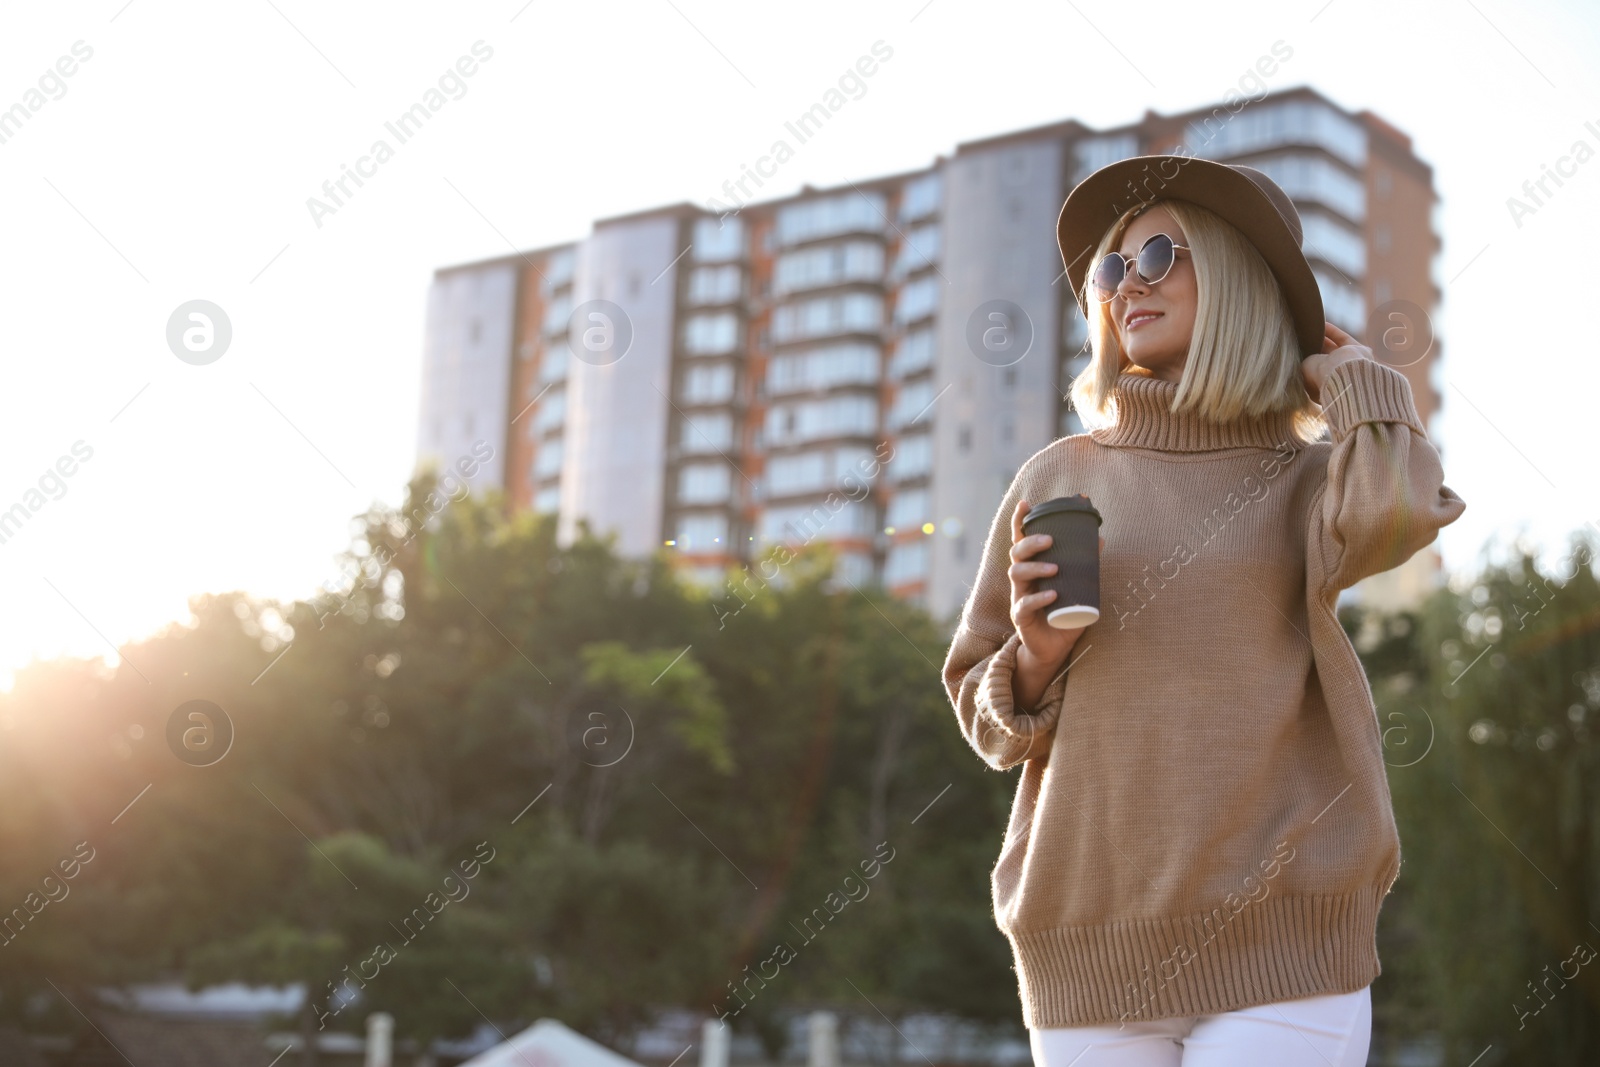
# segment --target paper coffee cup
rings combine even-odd
[[[1084,495],[1052,499],[1031,507],[1023,520],[1024,535],[1047,534],[1052,538],[1051,546],[1029,558],[1033,561],[1055,563],[1058,569],[1055,574],[1036,579],[1034,592],[1054,589],[1057,595],[1047,610],[1047,623],[1055,628],[1070,629],[1087,627],[1100,618],[1099,531],[1103,518]]]

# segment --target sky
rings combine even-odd
[[[96,0],[68,5],[0,3],[0,106],[38,104],[0,146],[0,201],[6,208],[0,275],[0,512],[41,490],[45,503],[0,548],[0,684],[32,657],[101,655],[188,616],[188,597],[210,591],[305,599],[336,576],[351,517],[377,502],[398,503],[414,459],[427,285],[435,268],[584,237],[595,219],[683,201],[706,204],[878,43],[893,51],[854,99],[767,182],[761,198],[924,167],[959,143],[1073,117],[1100,129],[1218,102],[1278,40],[1294,51],[1267,82],[1273,90],[1308,84],[1351,112],[1367,107],[1411,136],[1442,200],[1441,416],[1432,427],[1450,485],[1468,505],[1437,543],[1449,571],[1471,571],[1519,541],[1560,562],[1572,531],[1600,520],[1593,429],[1600,351],[1580,334],[1595,302],[1600,221],[1600,5],[1469,0],[1109,5],[921,0],[756,5],[715,0],[317,4],[304,0]],[[444,77],[448,102],[330,212],[307,206],[374,142]],[[190,301],[220,308],[232,336],[197,357],[181,341]],[[1566,172],[1533,202],[1523,188],[1549,168]]]

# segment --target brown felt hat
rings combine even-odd
[[[1087,318],[1086,278],[1096,264],[1090,262],[1099,241],[1122,213],[1140,203],[1163,199],[1185,200],[1206,207],[1238,229],[1262,255],[1286,297],[1303,357],[1322,352],[1325,331],[1324,310],[1319,288],[1301,247],[1303,232],[1299,214],[1286,193],[1264,173],[1252,167],[1221,163],[1179,153],[1131,157],[1102,167],[1077,184],[1069,194],[1058,218],[1058,243],[1076,300]]]

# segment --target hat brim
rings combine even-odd
[[[1088,309],[1084,282],[1094,265],[1090,261],[1101,238],[1122,213],[1139,204],[1159,199],[1180,199],[1204,206],[1237,228],[1262,255],[1286,296],[1302,357],[1322,352],[1325,333],[1324,309],[1319,286],[1296,237],[1265,191],[1247,176],[1227,165],[1179,153],[1131,157],[1105,166],[1085,178],[1069,194],[1058,218],[1058,243],[1074,296],[1086,317]]]

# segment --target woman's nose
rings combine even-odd
[[[1127,292],[1144,292],[1148,291],[1148,286],[1138,274],[1136,264],[1126,268],[1124,277],[1116,287],[1119,294]]]

